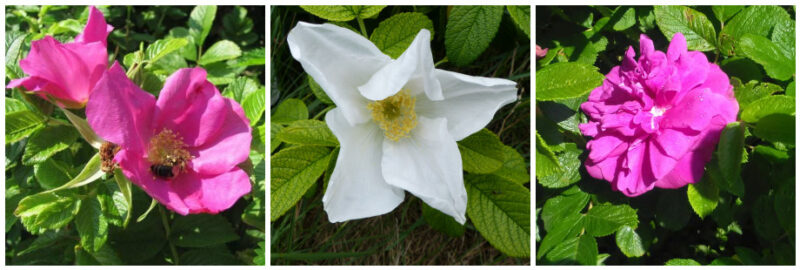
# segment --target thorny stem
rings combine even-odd
[[[163,226],[165,230],[166,238],[169,239],[169,237],[171,233],[168,220],[167,221],[167,216],[163,206],[159,205],[159,207],[158,207],[161,217]],[[172,241],[168,240],[168,242],[174,261],[173,262],[174,266],[179,264],[179,259],[176,248],[172,242]]]

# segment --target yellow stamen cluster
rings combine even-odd
[[[181,171],[185,171],[186,164],[193,158],[187,150],[182,137],[180,137],[174,132],[165,128],[159,133],[151,138],[149,148],[148,147],[147,159],[151,164],[178,167]]]
[[[411,96],[407,90],[402,90],[396,94],[383,100],[369,103],[367,106],[371,113],[373,119],[384,131],[385,137],[393,141],[397,141],[402,138],[407,137],[410,131],[418,124],[415,111],[414,112],[416,98]]]

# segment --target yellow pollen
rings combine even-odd
[[[168,129],[164,128],[161,132],[151,138],[147,154],[147,160],[154,165],[161,165],[174,167],[178,167],[180,171],[185,171],[186,164],[193,158],[187,150],[182,137],[180,137],[174,132]]]
[[[416,98],[410,96],[408,90],[400,90],[397,94],[382,100],[369,103],[367,106],[371,113],[372,117],[384,131],[385,137],[393,141],[397,141],[402,138],[407,137],[410,132],[417,124],[416,114],[414,110]]]

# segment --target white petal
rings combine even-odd
[[[291,53],[295,59],[301,63],[304,69],[321,87],[336,105],[343,110],[344,116],[351,125],[369,120],[370,114],[366,106],[369,101],[361,96],[357,89],[357,87],[367,82],[374,73],[392,60],[383,54],[372,42],[348,29],[329,24],[318,25],[299,22],[290,32],[287,39]]]
[[[336,163],[336,166],[330,178],[327,189],[322,200],[330,222],[338,222],[380,215],[389,212],[402,202],[404,198],[404,190],[388,185],[383,179],[380,164],[382,153],[381,145],[384,138],[383,132],[378,126],[371,122],[350,126],[344,118],[339,107],[326,113],[326,122],[333,133],[338,139],[341,146]]]
[[[411,132],[411,137],[401,139],[396,142],[384,139],[383,146],[384,155],[381,163],[384,179],[391,185],[407,190],[432,207],[455,218],[462,225],[466,220],[465,216],[467,196],[463,180],[462,161],[456,142],[447,131],[447,120],[443,118],[431,119],[419,116],[417,127]]]
[[[436,69],[434,73],[441,85],[445,100],[433,101],[418,97],[416,105],[417,114],[432,118],[443,117],[447,119],[448,129],[455,140],[459,141],[485,127],[492,119],[497,110],[503,106],[516,100],[517,91],[515,82],[505,79],[470,76],[454,72]]]
[[[432,55],[430,47],[430,32],[426,29],[422,29],[417,35],[409,47],[400,57],[383,67],[372,76],[367,83],[358,87],[359,90],[364,97],[373,100],[381,100],[393,95],[408,84],[409,90],[415,95],[424,91],[431,100],[441,100],[443,97],[441,88],[433,73],[434,68]]]

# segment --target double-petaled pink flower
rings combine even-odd
[[[89,8],[89,15],[87,23],[82,33],[75,37],[73,42],[63,44],[50,36],[32,42],[30,51],[26,58],[20,61],[20,68],[30,76],[10,81],[7,88],[22,87],[56,103],[60,106],[68,108],[82,108],[86,103],[95,85],[108,67],[107,43],[106,39],[113,27],[107,24],[101,12],[93,6]]]
[[[638,196],[654,188],[676,188],[699,181],[703,174],[705,164],[710,160],[722,129],[729,123],[735,121],[739,108],[727,76],[716,64],[710,63],[702,52],[688,51],[684,36],[680,33],[675,33],[666,53],[654,50],[653,42],[645,35],[640,36],[640,56],[638,61],[634,59],[635,53],[632,47],[627,50],[622,65],[613,67],[601,86],[592,91],[587,101],[580,106],[589,117],[589,123],[579,125],[583,135],[594,137],[586,146],[590,153],[585,163],[588,173],[596,178],[608,180],[614,189],[628,196]]]
[[[86,106],[86,113],[89,124],[100,137],[120,147],[113,160],[130,180],[171,210],[183,215],[194,213],[217,213],[230,207],[242,196],[250,191],[251,185],[248,175],[237,165],[248,159],[251,141],[251,129],[242,107],[231,99],[222,97],[217,88],[206,79],[206,71],[201,68],[185,68],[177,71],[167,78],[157,100],[128,79],[120,66],[115,63],[98,82]]]

